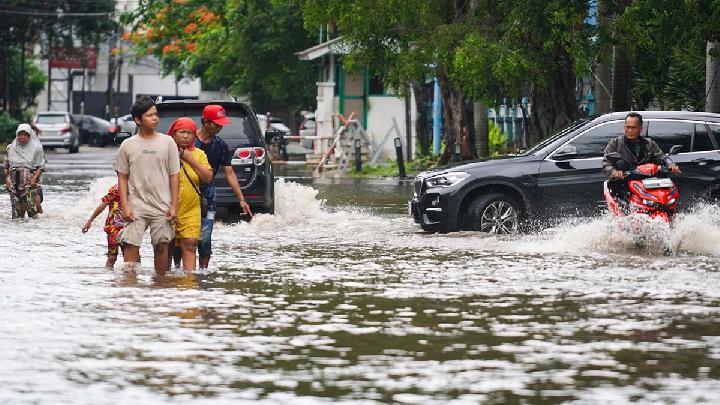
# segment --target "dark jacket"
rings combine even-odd
[[[609,177],[614,169],[607,157],[608,153],[617,152],[622,155],[622,159],[628,162],[631,168],[635,168],[636,166],[648,163],[653,163],[659,165],[669,166],[673,164],[672,160],[668,157],[652,139],[641,137],[638,138],[640,148],[639,159],[628,146],[628,143],[624,135],[611,140],[605,148],[602,166],[603,172]]]

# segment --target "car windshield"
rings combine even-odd
[[[36,123],[41,124],[61,124],[66,122],[66,116],[64,115],[38,115]]]
[[[537,144],[533,146],[528,150],[520,155],[523,156],[531,155],[539,151],[575,129],[585,124],[591,120],[585,119],[581,119],[575,121],[567,126],[558,131],[555,135],[550,136],[550,137],[543,140]]]
[[[231,120],[231,124],[224,126],[219,134],[222,139],[226,141],[232,140],[235,143],[247,143],[259,137],[253,129],[252,125],[253,123],[241,109],[237,108],[226,108],[227,117]],[[160,118],[157,130],[162,133],[166,133],[173,121],[179,117],[191,117],[195,122],[199,129],[201,126],[200,118],[201,108],[164,108],[160,107],[159,112]]]

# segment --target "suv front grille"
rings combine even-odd
[[[416,196],[419,196],[422,192],[424,181],[422,178],[418,177],[416,177],[416,178],[414,181],[414,192]]]

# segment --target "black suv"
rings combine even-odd
[[[549,220],[565,216],[594,215],[604,207],[602,182],[607,179],[601,170],[604,149],[611,139],[623,134],[624,119],[628,112],[619,112],[604,115],[592,120],[579,121],[543,141],[521,155],[463,163],[421,173],[414,179],[414,195],[409,205],[414,221],[428,232],[446,232],[458,230],[476,230],[493,233],[513,233],[530,224],[547,224]],[[641,111],[643,118],[643,136],[650,136],[667,154],[675,144],[683,147],[670,158],[681,167],[682,173],[674,178],[681,195],[679,205],[681,209],[700,199],[714,199],[720,196],[720,114],[697,112]]]
[[[217,104],[223,106],[232,123],[223,127],[218,135],[226,142],[232,157],[232,165],[246,200],[254,213],[274,213],[274,177],[266,144],[277,142],[282,138],[282,134],[272,130],[267,131],[263,137],[254,110],[244,103],[228,101],[213,101],[181,100],[179,101],[162,101],[157,103],[159,118],[158,132],[166,132],[174,120],[179,117],[189,117],[195,120],[199,129],[201,125],[200,118],[203,108],[208,104]],[[228,184],[224,171],[220,168],[215,177],[217,204],[217,217],[226,217],[230,212],[241,213],[238,201]]]

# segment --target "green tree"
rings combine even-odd
[[[304,108],[313,103],[315,94],[315,67],[298,60],[294,53],[315,44],[303,25],[302,13],[297,5],[283,2],[277,3],[267,0],[228,0],[194,1],[161,0],[151,2],[142,2],[139,8],[123,17],[124,22],[133,23],[133,31],[125,36],[133,42],[137,55],[153,54],[161,60],[164,72],[178,77],[187,76],[201,77],[205,80],[224,87],[238,94],[249,96],[257,110],[263,111],[278,102],[294,109]]]
[[[467,99],[482,100],[493,105],[500,95],[519,96],[529,91],[532,103],[532,140],[540,140],[576,118],[575,89],[575,75],[589,70],[589,29],[584,23],[588,7],[586,0],[561,1],[532,0],[521,2],[506,0],[447,0],[430,2],[419,0],[399,0],[378,2],[373,0],[298,0],[303,6],[307,27],[312,28],[328,24],[336,24],[349,48],[343,64],[351,68],[368,67],[393,87],[402,88],[408,83],[430,75],[437,77],[442,89],[445,125],[444,152],[440,159],[441,164],[449,161],[463,128],[471,128],[473,124],[464,106]]]
[[[0,52],[2,59],[0,66],[0,93],[6,99],[6,106],[16,118],[20,119],[25,109],[29,108],[46,80],[44,75],[32,64],[28,63],[34,56],[35,45],[39,45],[41,57],[47,58],[52,48],[59,47],[71,50],[78,46],[96,45],[117,27],[112,18],[115,7],[115,0],[76,1],[58,0],[5,0],[0,9]],[[9,82],[11,86],[4,86]]]
[[[634,0],[625,7],[612,24],[612,35],[615,42],[628,48],[633,80],[631,93],[633,105],[639,109],[646,109],[652,104],[661,109],[688,109],[697,110],[705,107],[705,46],[708,41],[717,41],[720,36],[720,2],[716,0]]]

